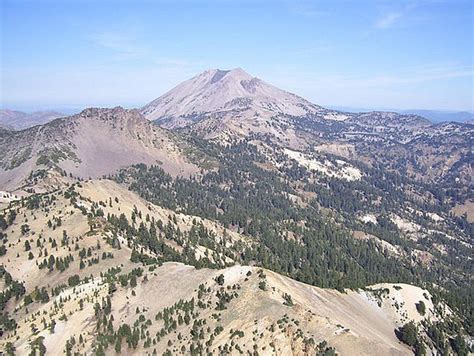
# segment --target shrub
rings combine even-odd
[[[408,345],[412,347],[416,344],[418,336],[417,333],[417,329],[413,321],[412,321],[408,323],[399,328],[398,332],[396,333],[398,338],[403,342]]]
[[[76,274],[68,278],[68,285],[71,287],[77,286],[80,282],[80,278],[79,275]]]
[[[221,274],[215,279],[216,283],[217,283],[222,286],[224,283],[224,276],[225,275]]]
[[[293,306],[293,303],[291,295],[290,295],[286,293],[284,293],[282,297],[283,297],[284,301],[284,303],[283,304],[287,306]]]
[[[419,303],[416,303],[416,307],[417,311],[421,314],[420,315],[424,316],[426,312],[426,307],[424,302],[423,301],[419,301]]]

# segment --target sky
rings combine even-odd
[[[190,1],[117,0],[113,1],[74,0],[0,0],[0,107],[30,111],[49,108],[64,109],[103,106],[139,107],[158,97],[179,83],[207,69],[215,68],[224,69],[240,67],[251,74],[320,105],[379,109],[384,108],[474,111],[473,16],[473,1],[456,0],[370,1],[361,0],[269,1]]]

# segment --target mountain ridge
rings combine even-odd
[[[7,251],[0,261],[17,256],[4,271],[13,281],[25,281],[25,296],[17,300],[11,298],[5,308],[6,315],[17,320],[14,333],[9,330],[0,338],[0,345],[12,341],[20,354],[28,351],[32,340],[41,338],[48,351],[57,355],[65,348],[87,353],[92,352],[106,340],[97,333],[110,335],[145,318],[154,347],[161,351],[172,345],[177,351],[184,345],[186,351],[199,340],[193,337],[197,328],[207,338],[214,333],[213,342],[206,346],[216,352],[232,341],[234,350],[259,350],[264,354],[271,349],[284,354],[307,355],[319,350],[346,353],[356,350],[360,353],[410,355],[410,348],[398,341],[393,330],[409,320],[437,320],[438,316],[429,291],[403,283],[375,285],[365,290],[338,291],[311,286],[259,267],[236,265],[217,268],[198,268],[178,262],[167,261],[170,256],[161,256],[166,249],[152,250],[111,223],[114,219],[105,220],[96,206],[108,217],[123,215],[122,221],[135,219],[141,226],[154,225],[155,221],[162,221],[168,230],[182,231],[185,242],[200,230],[219,243],[222,229],[228,232],[229,242],[246,238],[210,221],[183,214],[172,217],[173,212],[147,202],[117,183],[104,179],[71,184],[65,192],[46,193],[39,198],[48,210],[12,203],[10,207],[20,213],[4,231],[12,239]],[[42,250],[50,245],[43,236],[28,250],[41,262],[39,267],[28,259],[23,240],[45,233],[53,240],[64,241],[50,252],[60,262],[47,268],[43,266]],[[205,246],[198,244],[194,250],[181,251],[178,236],[173,235],[159,242],[201,260],[206,260]],[[114,319],[102,329],[103,319],[95,316],[100,311],[101,300],[107,300]],[[162,315],[175,308],[176,326],[163,328]],[[138,250],[151,259],[163,259],[163,263],[145,265],[135,258]],[[142,341],[129,350],[123,341],[122,352],[145,353],[148,348]],[[51,215],[62,221],[61,229],[49,228],[47,222]],[[415,302],[426,301],[426,315],[417,313]],[[28,315],[44,314],[45,324],[32,321]],[[26,224],[30,229],[21,237],[19,226]],[[224,257],[216,251],[208,256],[214,260]],[[45,293],[44,284],[49,284],[54,292]],[[187,313],[183,307],[192,303],[194,309]],[[28,220],[29,212],[34,212],[36,219]],[[114,344],[103,347],[113,353]],[[402,304],[396,309],[391,298]],[[41,290],[41,299],[31,291]],[[27,304],[28,296],[33,296],[35,300]],[[73,279],[80,275],[78,285]],[[84,342],[77,342],[80,334]],[[71,195],[76,204],[70,204]],[[63,260],[70,261],[64,267]],[[74,336],[76,342],[69,343]]]
[[[21,184],[33,171],[55,168],[81,178],[96,177],[113,173],[120,168],[133,164],[142,163],[163,165],[167,171],[175,175],[197,172],[197,167],[182,154],[176,137],[171,133],[151,123],[142,116],[138,110],[117,107],[112,109],[88,108],[78,114],[63,118],[59,118],[43,125],[36,126],[19,131],[7,131],[1,136],[0,147],[5,154],[0,160],[0,182],[3,186],[12,188]]]

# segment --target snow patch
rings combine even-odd
[[[392,214],[391,218],[392,222],[396,225],[398,229],[408,233],[412,233],[417,232],[421,230],[421,226],[417,224],[404,219],[399,216],[395,214]]]
[[[330,112],[324,115],[324,119],[328,120],[339,121],[344,121],[350,118],[348,115],[342,113],[336,112]]]
[[[360,218],[361,221],[367,224],[367,223],[371,223],[375,225],[377,224],[377,219],[375,215],[373,214],[366,214]]]
[[[334,164],[328,160],[319,161],[301,152],[292,150],[285,148],[284,153],[291,159],[295,160],[302,166],[310,170],[316,171],[324,174],[328,176],[343,179],[348,181],[352,181],[361,180],[362,174],[360,170],[352,166],[346,162],[341,160],[336,160],[336,164]]]
[[[442,217],[435,213],[427,213],[427,216],[432,220],[435,222],[437,222],[444,221],[444,217],[443,219]]]

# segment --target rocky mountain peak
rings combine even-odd
[[[94,118],[101,117],[114,117],[133,116],[140,115],[139,111],[135,109],[125,109],[119,106],[112,108],[105,108],[93,107],[87,108],[81,111],[77,116]]]
[[[221,116],[237,112],[241,113],[247,111],[247,116],[262,115],[281,115],[304,116],[310,113],[318,112],[321,108],[295,95],[275,87],[258,78],[254,77],[246,72],[241,67],[230,70],[215,69],[206,71],[180,84],[171,90],[142,108],[141,112],[150,120],[156,120],[160,123],[167,122],[169,127],[184,126],[210,116],[217,113]]]
[[[228,81],[248,80],[252,79],[252,76],[246,72],[241,68],[235,68],[231,70],[226,70],[216,69],[207,71],[202,74],[209,73],[210,77],[210,84],[214,84],[220,81]]]
[[[138,127],[142,124],[150,125],[149,123],[141,113],[136,109],[125,109],[122,107],[118,106],[113,108],[96,108],[94,107],[85,109],[78,114],[71,117],[72,121],[76,121],[76,122],[84,120],[89,121],[99,121],[113,125],[130,126],[130,125]]]

